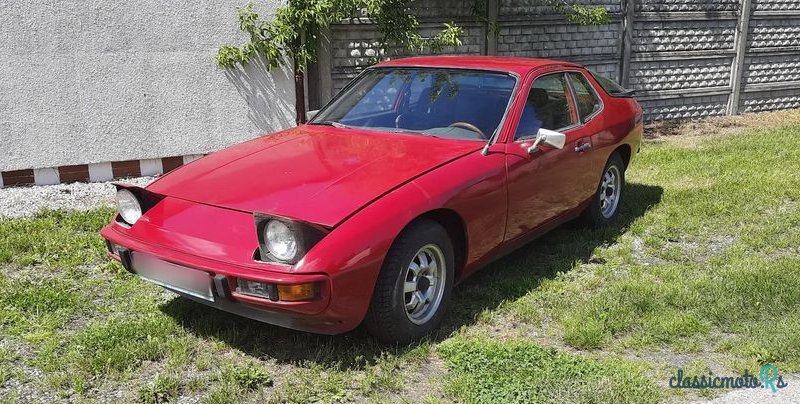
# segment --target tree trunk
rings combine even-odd
[[[299,125],[306,122],[305,94],[304,73],[302,69],[298,68],[297,63],[293,61],[294,69],[295,93],[296,99],[295,105],[296,111],[296,123]]]

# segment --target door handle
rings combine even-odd
[[[592,149],[592,145],[589,143],[585,143],[581,145],[575,147],[575,152],[579,152],[580,153],[588,151]]]

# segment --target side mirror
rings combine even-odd
[[[306,112],[306,120],[309,121],[314,118],[319,111],[320,110],[310,110]]]
[[[542,144],[552,148],[561,149],[564,147],[566,140],[566,135],[562,133],[546,129],[539,129],[537,136],[532,146],[529,147],[527,151],[531,154],[539,150],[539,146]]]

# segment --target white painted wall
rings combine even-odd
[[[0,171],[205,153],[266,133],[294,125],[294,95],[292,78],[285,72],[267,73],[257,66],[231,72],[216,68],[215,57],[217,48],[224,44],[241,44],[245,39],[238,29],[236,7],[246,4],[247,0],[185,0],[171,1],[147,0],[111,1],[101,0],[0,0]],[[258,0],[263,15],[271,15],[281,1]]]

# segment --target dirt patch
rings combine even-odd
[[[700,136],[717,135],[721,132],[734,130],[744,128],[745,126],[732,117],[715,117],[697,121],[660,121],[651,123],[646,126],[644,133],[646,138],[651,139],[656,139],[664,137],[683,136]]]
[[[420,364],[418,369],[406,384],[404,389],[398,394],[401,402],[420,403],[432,400],[442,403],[451,402],[445,394],[443,384],[448,371],[445,366],[443,361],[434,354],[428,360]]]
[[[681,249],[686,256],[691,258],[698,262],[706,262],[712,257],[723,254],[737,239],[730,236],[716,236],[704,241],[682,240],[668,240],[669,244],[676,246]]]
[[[37,265],[24,267],[13,265],[0,265],[0,274],[5,276],[10,280],[17,282],[24,281],[43,281],[55,279],[60,275],[59,271],[51,269],[42,265]]]
[[[800,109],[759,113],[749,113],[735,116],[713,117],[700,120],[686,121],[677,120],[652,122],[646,125],[644,132],[646,139],[679,138],[684,139],[718,137],[741,133],[746,129],[760,129],[777,128],[796,125],[800,125]]]
[[[679,248],[682,253],[693,260],[699,262],[708,262],[712,257],[723,255],[737,241],[737,237],[718,235],[706,240],[701,241],[677,239],[671,239],[666,241],[666,247],[659,249],[663,251],[671,246]],[[632,253],[637,262],[646,266],[663,264],[669,261],[648,253],[643,239],[639,237],[634,237],[632,241]]]
[[[24,363],[24,359],[32,355],[33,351],[29,345],[15,339],[3,338],[0,341],[0,351],[5,351],[5,359],[0,361],[0,365],[8,366],[7,370],[11,372],[11,377],[4,383],[0,385],[0,402],[14,402],[56,402],[62,400],[53,389],[44,387],[41,382],[45,377],[42,371]]]
[[[652,364],[660,365],[669,371],[673,371],[679,368],[690,369],[700,363],[704,367],[708,367],[713,373],[718,375],[731,374],[736,373],[731,369],[723,364],[731,362],[732,357],[718,353],[706,353],[702,354],[694,353],[678,353],[664,349],[657,351],[623,352],[622,356],[630,360],[646,362]],[[668,380],[658,380],[658,383],[666,387]]]
[[[652,256],[648,254],[645,249],[645,245],[643,239],[639,237],[634,237],[632,241],[632,253],[637,262],[645,266],[656,265],[664,263],[665,261],[657,257]]]

